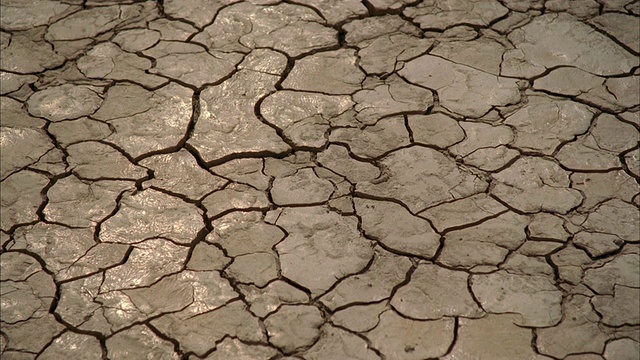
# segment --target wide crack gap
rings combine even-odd
[[[323,292],[312,298],[314,301],[318,301],[322,304],[321,298],[329,294],[343,282],[350,278],[367,273],[371,268],[376,261],[376,254],[374,254],[364,268],[356,272],[343,277],[339,279],[326,290]],[[329,313],[334,313],[340,310],[344,307],[347,307],[351,305],[356,304],[356,301],[348,304],[337,307],[331,310],[327,307]]]
[[[99,268],[95,271],[84,274],[78,276],[66,278],[60,280],[56,280],[56,283],[58,286],[63,284],[72,282],[94,276],[103,273],[108,270],[125,264],[128,260],[134,248],[132,245],[127,248],[127,251],[123,255],[122,259],[118,262],[103,268]],[[83,259],[81,257],[73,263],[74,264]]]
[[[481,301],[478,299],[473,290],[473,275],[475,274],[470,274],[467,279],[467,291],[478,308],[482,310],[483,312],[488,313],[484,308],[482,305]]]
[[[580,103],[596,109],[602,112],[615,116],[619,113],[623,112],[631,108],[626,108],[621,105],[611,104],[614,106],[609,106],[609,104],[601,103],[595,103],[585,98],[581,97],[582,93],[575,95],[569,95],[548,90],[544,89],[534,88],[536,92],[540,93],[554,97],[558,97],[570,100],[574,102]],[[618,106],[623,109],[621,110],[616,109],[615,106]]]
[[[101,243],[100,236],[103,224],[118,213],[120,209],[122,200],[126,194],[133,194],[133,191],[130,189],[128,189],[123,191],[116,197],[115,201],[115,205],[112,211],[100,220],[95,223],[94,230],[94,239],[95,243]]]
[[[640,183],[640,174],[637,174],[633,172],[627,163],[627,162],[626,158],[627,154],[631,153],[640,149],[640,145],[622,152],[618,155],[619,161],[620,162],[622,166],[622,170],[628,175],[634,178],[638,182]]]
[[[43,223],[46,219],[44,211],[49,202],[48,193],[49,189],[50,189],[54,186],[58,179],[59,178],[53,177],[49,178],[49,182],[41,189],[40,194],[42,201],[38,207],[36,211],[36,215],[39,221]]]
[[[507,209],[491,215],[489,215],[476,221],[454,226],[448,227],[438,231],[442,236],[446,236],[450,232],[457,231],[465,229],[474,227],[491,220],[498,218],[503,215],[508,213],[510,211]],[[421,217],[420,215],[417,216]]]
[[[271,151],[240,152],[238,152],[223,156],[205,163],[205,167],[208,168],[218,166],[223,164],[232,160],[243,159],[253,159],[257,158],[261,159],[266,158],[271,158],[282,159],[290,155],[294,150],[290,149],[286,151],[279,153]],[[185,147],[187,149],[198,157],[201,157],[195,148],[187,143]]]
[[[179,341],[170,337],[166,335],[150,323],[151,321],[156,319],[149,319],[142,323],[156,336],[161,339],[169,342],[173,345],[175,353],[183,359],[188,360],[189,358],[189,353],[184,353],[181,348]]]
[[[615,36],[608,33],[606,28],[601,28],[594,24],[589,21],[582,21],[582,23],[588,26],[598,33],[606,37],[613,42],[631,54],[637,57],[640,53],[631,48],[631,47],[618,39]],[[602,4],[600,4],[602,10]]]

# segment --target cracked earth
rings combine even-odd
[[[3,1],[0,5],[1,181],[1,301],[0,348],[2,359],[257,359],[306,360],[497,359],[640,360],[639,100],[640,0],[292,0],[288,1],[182,0],[146,1],[73,0]]]

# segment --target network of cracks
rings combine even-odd
[[[32,2],[7,0],[0,3],[1,195],[1,359],[252,359],[308,360],[497,359],[636,360],[640,358],[640,153],[638,142],[640,123],[640,0],[287,0],[283,1],[187,0],[41,0]]]

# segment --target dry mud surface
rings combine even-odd
[[[149,1],[70,0],[3,0],[0,6],[1,184],[1,297],[0,350],[2,359],[167,359],[312,360],[495,359],[640,360],[639,100],[640,2],[632,0],[292,0],[288,1],[180,0]]]

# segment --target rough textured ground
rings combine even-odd
[[[66,0],[2,0],[0,9],[1,149],[1,359],[304,359],[308,360],[497,359],[640,360],[639,100],[640,2],[632,0],[293,0],[289,1],[179,0],[150,1]]]

